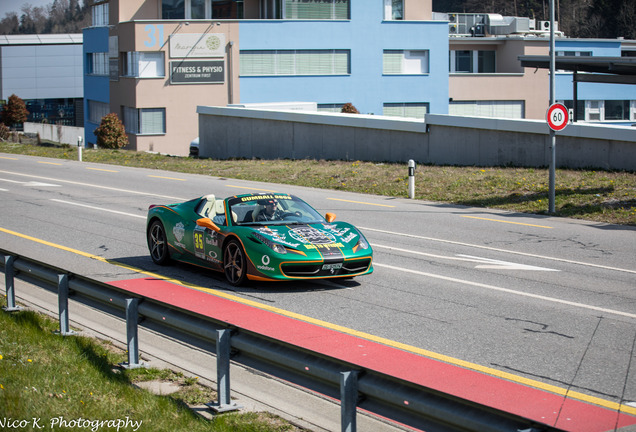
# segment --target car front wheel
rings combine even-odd
[[[163,224],[156,219],[149,228],[147,238],[149,251],[153,262],[160,265],[164,265],[168,263],[170,259],[166,234]]]
[[[247,276],[247,261],[245,253],[240,243],[237,240],[231,239],[224,250],[223,261],[224,271],[227,281],[234,286],[242,285],[245,281]]]

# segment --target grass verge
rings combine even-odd
[[[82,429],[94,431],[162,431],[277,432],[302,430],[268,413],[227,413],[206,421],[188,407],[213,401],[216,395],[212,390],[199,384],[197,378],[189,378],[169,370],[147,369],[124,370],[115,365],[126,361],[126,354],[104,342],[81,336],[62,337],[53,333],[58,328],[56,321],[32,311],[25,310],[11,313],[0,311],[0,430],[36,431],[40,429],[66,431]],[[146,380],[170,381],[178,385],[179,390],[169,395],[159,396],[133,385]]]
[[[408,197],[408,180],[406,164],[313,160],[226,160],[196,159],[122,150],[86,149],[83,153],[83,161],[90,162],[148,168],[265,182],[271,182],[404,198]],[[468,167],[419,165],[415,174],[415,199],[470,206],[493,208],[542,215],[548,215],[549,198],[548,169],[501,167]],[[636,173],[620,171],[576,170],[558,169],[556,173],[555,215],[598,222],[636,226]],[[78,160],[78,149],[70,146],[50,147],[2,142],[0,152],[55,158]]]

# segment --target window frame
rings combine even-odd
[[[126,133],[139,136],[162,135],[166,134],[166,107],[142,108],[137,108],[122,106],[122,114],[123,122]],[[161,131],[154,130],[150,131],[143,130],[149,126],[145,126],[146,121],[144,121],[145,115],[149,114],[154,112],[157,113],[162,113],[160,121],[161,123]]]
[[[430,51],[425,49],[417,50],[385,49],[383,52],[383,75],[428,75],[430,72]],[[419,61],[419,72],[412,70]]]
[[[298,50],[242,50],[239,54],[239,77],[292,76],[342,76],[351,74],[351,51],[347,49],[320,49]],[[261,56],[260,60],[256,58],[247,60],[251,56]],[[309,68],[316,65],[319,69],[309,70]],[[311,54],[317,54],[314,58]]]
[[[383,103],[383,116],[393,117],[408,118],[424,119],[426,115],[430,112],[430,102],[391,102],[389,103]],[[399,109],[401,112],[401,114],[391,114],[387,113],[387,108]],[[421,111],[423,108],[424,112],[422,116],[418,115],[408,115],[409,112],[417,111]]]
[[[161,78],[165,78],[165,51],[127,51],[125,52],[120,52],[120,59],[121,67],[120,69],[121,77],[128,78],[150,79]],[[148,65],[152,65],[153,63],[155,66],[156,74],[152,75],[146,75],[144,71],[147,70]],[[160,58],[152,60],[153,54]]]
[[[449,74],[497,74],[497,50],[449,50]],[[484,70],[486,65],[485,60],[485,53],[492,53],[492,60],[488,61],[488,65],[492,65],[494,70],[493,71],[487,70],[489,71]],[[466,70],[464,70],[466,62],[469,65]]]
[[[91,27],[103,27],[109,25],[109,2],[103,2],[105,3],[93,4],[91,7]]]
[[[111,104],[94,100],[89,99],[87,100],[88,118],[89,122],[96,124],[100,124],[103,117],[110,113],[110,105]]]
[[[97,76],[109,76],[109,57],[108,52],[95,52],[93,53],[86,53],[86,75]]]

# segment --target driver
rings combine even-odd
[[[274,199],[259,201],[259,204],[264,205],[264,209],[259,212],[256,218],[256,221],[264,221],[281,220],[281,214],[277,206],[277,201]]]

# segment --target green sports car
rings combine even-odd
[[[347,278],[372,273],[372,249],[362,233],[352,225],[344,222],[335,222],[335,214],[329,213],[324,217],[304,201],[290,194],[273,193],[269,194],[245,194],[219,199],[211,194],[178,204],[150,206],[147,219],[147,241],[152,261],[163,266],[172,259],[223,272],[230,284],[237,286],[248,280],[265,281],[304,279]]]

